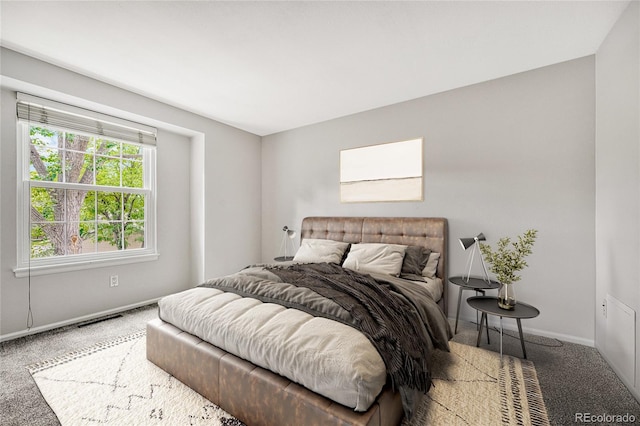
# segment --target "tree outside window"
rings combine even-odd
[[[30,255],[31,259],[137,249],[145,247],[145,214],[147,201],[144,176],[144,148],[139,145],[42,127],[29,126],[30,232]]]

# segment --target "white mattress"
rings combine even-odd
[[[162,298],[159,303],[160,318],[224,350],[251,362],[256,365],[277,373],[317,393],[358,411],[366,411],[380,392],[386,381],[386,369],[382,359],[367,337],[350,326],[325,318],[314,317],[304,312],[209,288],[199,287]]]

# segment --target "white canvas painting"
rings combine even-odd
[[[340,154],[340,174],[341,202],[410,201],[419,201],[423,199],[423,157],[422,152],[423,138],[343,150]]]

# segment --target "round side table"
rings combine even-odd
[[[521,319],[536,318],[541,312],[532,305],[518,301],[513,310],[506,310],[499,307],[497,297],[481,296],[467,298],[467,303],[473,308],[483,313],[482,314],[476,347],[479,347],[481,338],[483,323],[487,328],[487,338],[488,336],[488,322],[487,315],[494,315],[500,317],[500,354],[502,358],[502,318],[516,318],[524,359],[527,358],[521,323]]]
[[[464,290],[472,290],[485,296],[485,290],[499,289],[500,285],[497,281],[491,280],[488,281],[481,277],[473,277],[455,276],[453,277],[449,277],[449,282],[460,287],[458,297],[456,317],[454,334],[457,334],[458,322],[462,298],[462,294]]]

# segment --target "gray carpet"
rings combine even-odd
[[[586,424],[582,422],[576,422],[576,413],[589,413],[593,415],[623,415],[628,413],[636,418],[635,424],[640,424],[640,405],[595,348],[532,335],[524,333],[527,358],[534,363],[551,425],[563,425]],[[517,331],[505,331],[503,338],[503,353],[522,358],[522,351]],[[475,345],[477,340],[476,324],[465,323],[463,327],[459,324],[458,333],[453,340],[465,344]],[[493,328],[490,332],[491,345],[487,345],[484,331],[480,347],[499,351],[499,331]],[[595,423],[590,424],[616,424],[616,423]],[[508,319],[504,319],[506,327]]]
[[[121,317],[81,327],[69,326],[31,336],[0,343],[0,414],[0,426],[46,426],[59,425],[58,420],[43,398],[25,366],[89,346],[101,341],[108,340],[143,329],[146,323],[157,316],[157,305],[124,312]]]
[[[575,422],[575,413],[608,414],[613,415],[629,413],[640,419],[640,405],[621,382],[595,349],[583,346],[525,334],[528,359],[534,362],[551,423],[555,425],[580,424]],[[156,305],[123,313],[121,317],[81,327],[70,326],[37,335],[0,343],[0,425],[26,425],[39,426],[60,424],[44,400],[25,366],[40,361],[142,329],[148,320],[156,317]],[[454,341],[475,346],[477,332],[474,324],[461,323]],[[519,341],[509,332],[504,337],[504,353],[520,357],[522,355]],[[484,335],[481,347],[499,351],[499,336],[496,330],[491,330],[491,345],[487,345]]]

